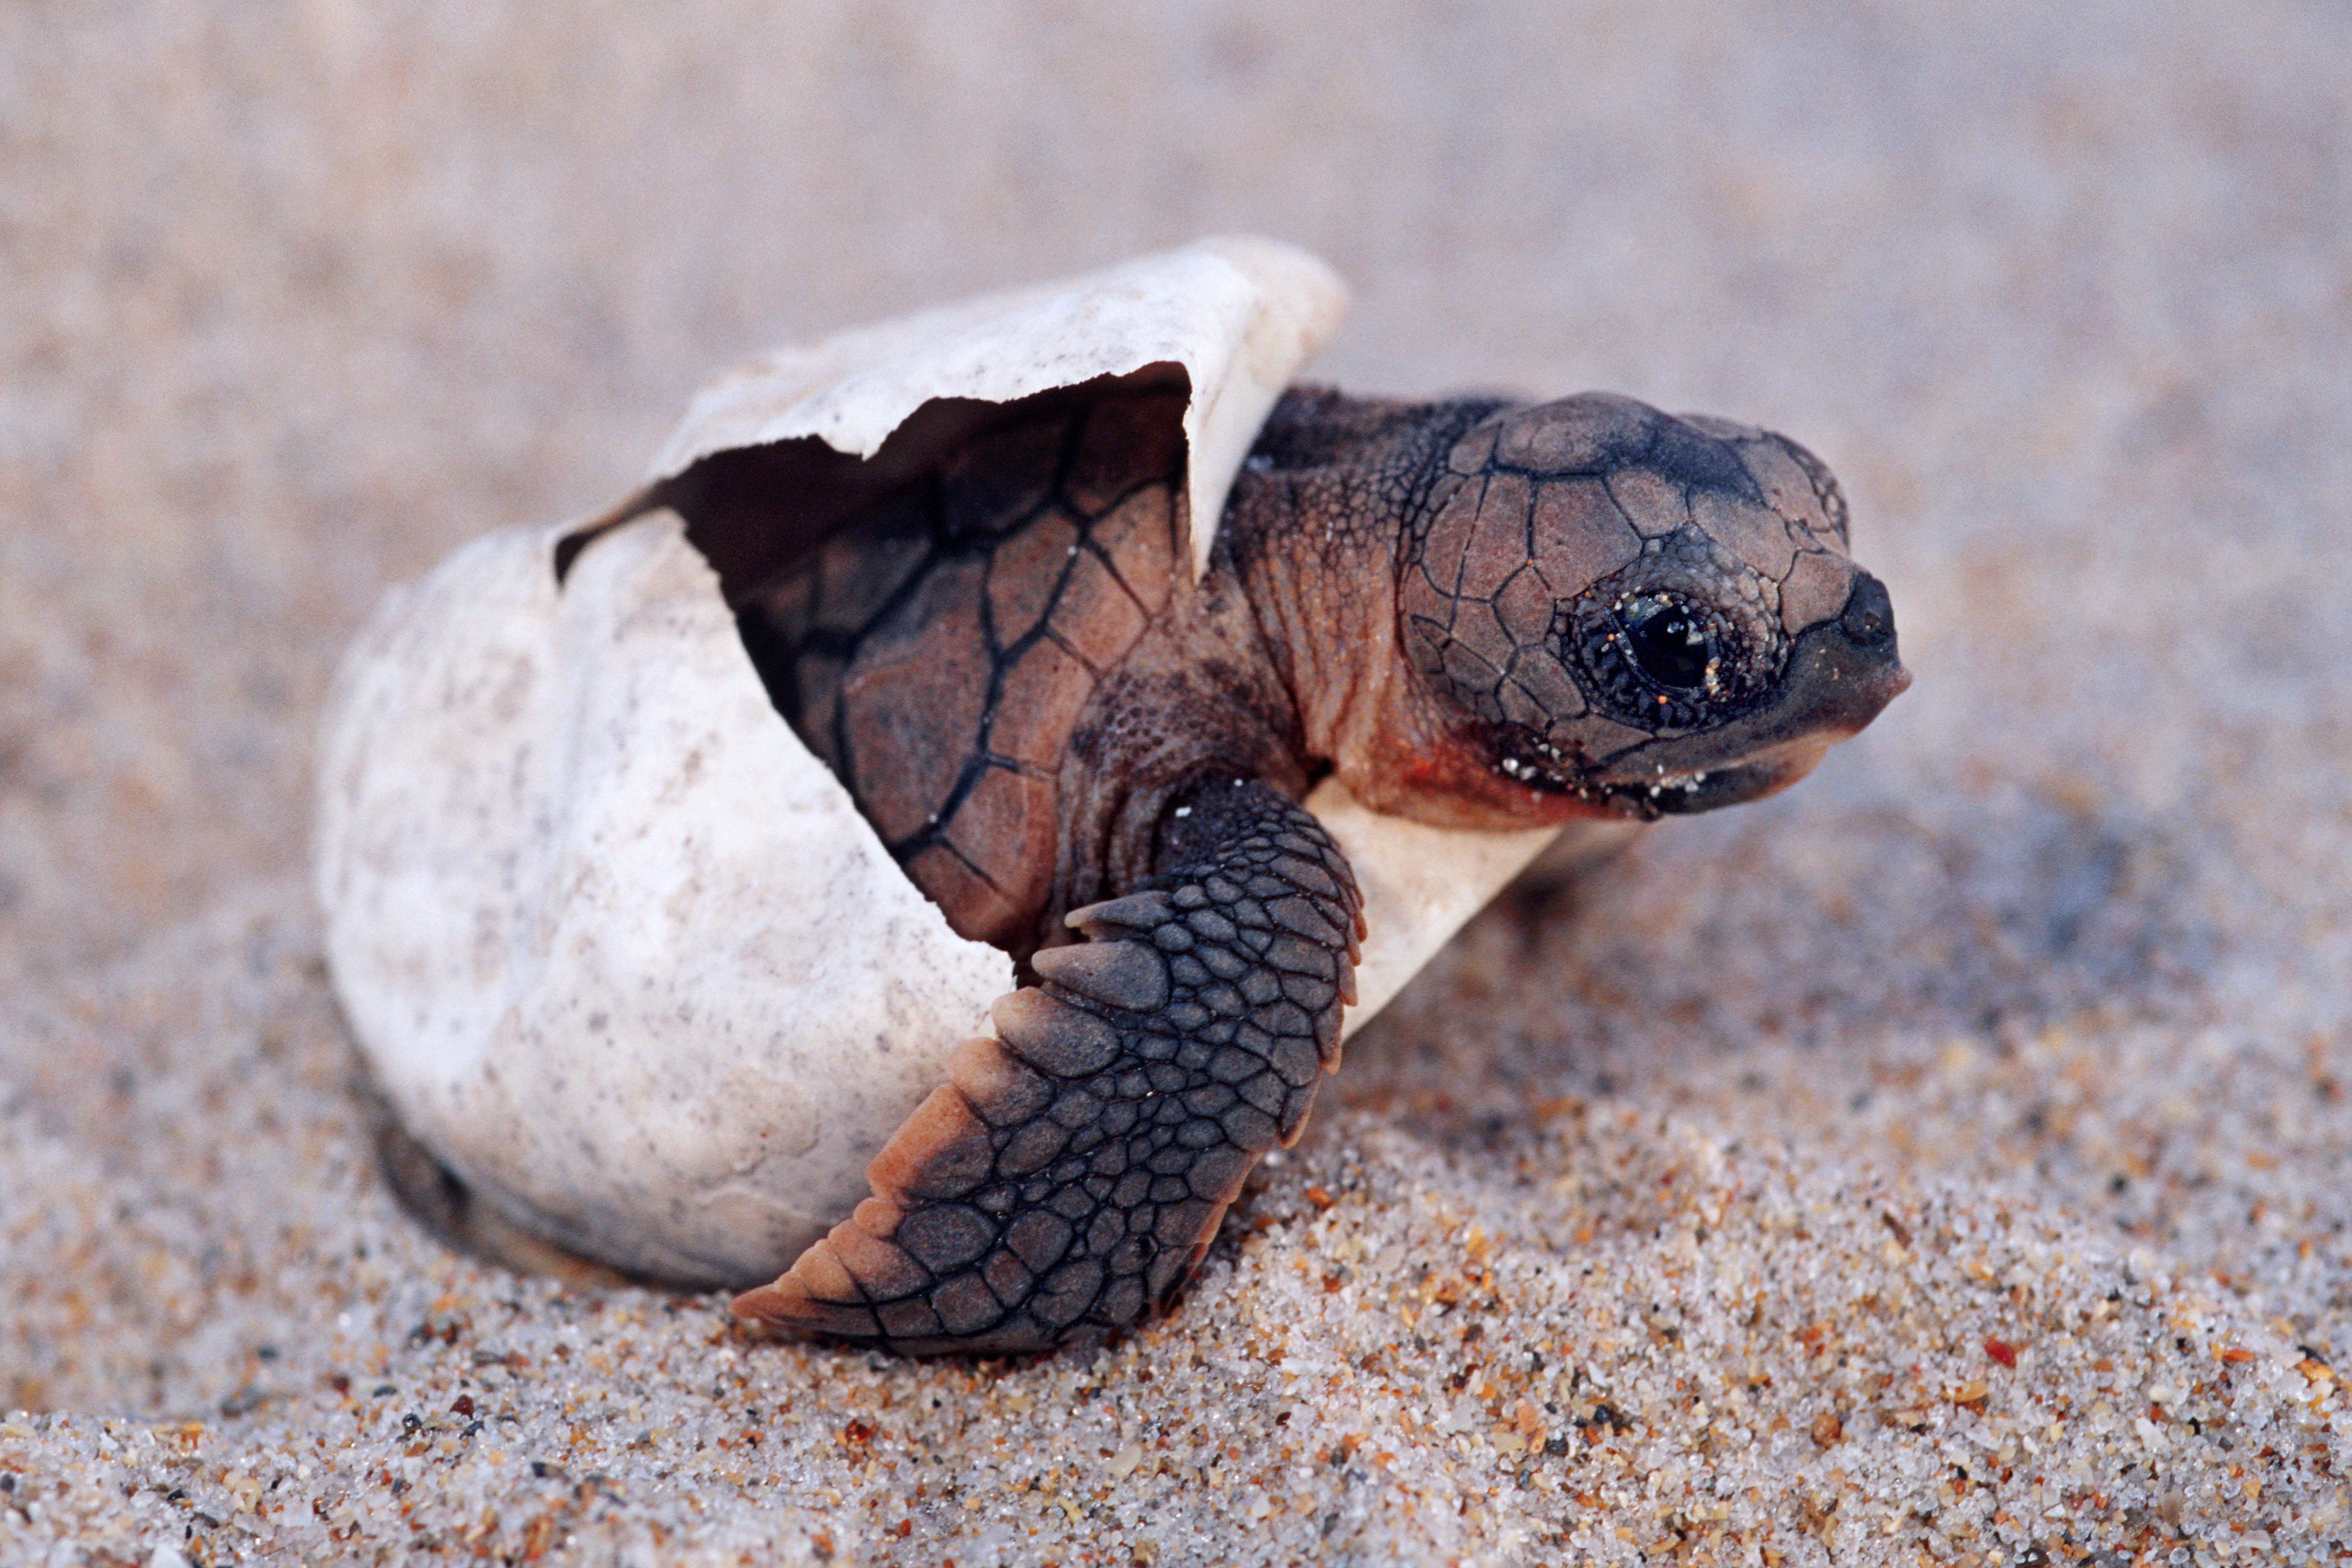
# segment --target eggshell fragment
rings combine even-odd
[[[316,875],[333,979],[359,1042],[403,1125],[502,1217],[584,1256],[678,1282],[734,1285],[768,1279],[868,1194],[865,1168],[1013,981],[1005,954],[958,937],[892,861],[840,784],[779,717],[754,672],[713,573],[671,513],[640,498],[595,527],[493,532],[386,598],[345,659],[322,735]],[[1223,493],[1273,400],[1337,322],[1345,291],[1321,262],[1271,241],[1224,238],[1057,285],[950,307],[769,356],[703,393],[652,469],[657,481],[717,451],[806,436],[866,456],[929,398],[1008,400],[1171,361],[1188,373],[1194,567],[1204,565]],[[1453,833],[1373,816],[1328,784],[1309,800],[1352,857],[1370,918],[1352,1030],[1553,837]]]
[[[404,1125],[507,1217],[585,1255],[672,1279],[725,1283],[771,1273],[864,1194],[863,1167],[1012,979],[1004,954],[957,937],[895,866],[829,771],[803,747],[766,699],[706,563],[663,512],[607,534],[556,584],[551,557],[559,531],[492,533],[387,601],[348,659],[324,749],[318,877],[331,966],[352,1026]]]
[[[1301,364],[1328,341],[1348,307],[1347,287],[1328,267],[1305,251],[1262,237],[1229,235],[1054,284],[995,294],[835,335],[814,345],[777,351],[740,367],[704,389],[650,468],[648,483],[673,477],[712,453],[805,437],[817,437],[837,451],[869,458],[923,402],[949,397],[1003,402],[1167,362],[1184,365],[1192,389],[1185,418],[1193,571],[1204,572],[1224,497],[1262,423]]]
[[[1556,847],[1579,861],[1606,854],[1640,831],[1642,824],[1609,820],[1508,832],[1483,832],[1433,826],[1370,811],[1333,778],[1311,791],[1305,803],[1347,855],[1358,879],[1368,929],[1356,973],[1358,1004],[1349,1009],[1343,1026],[1343,1038],[1378,1013],[1465,923],[1540,856]]]

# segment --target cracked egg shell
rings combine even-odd
[[[582,1257],[680,1283],[736,1286],[770,1279],[868,1194],[866,1169],[1013,980],[1005,952],[958,936],[894,861],[840,784],[782,720],[754,671],[713,569],[659,501],[659,485],[710,455],[813,437],[839,453],[869,459],[921,409],[944,398],[995,403],[1175,365],[1184,374],[1192,569],[1204,569],[1224,493],[1269,408],[1344,310],[1343,286],[1313,257],[1264,239],[1215,240],[1066,282],[925,312],[756,360],[700,394],[637,495],[594,522],[488,534],[384,600],[342,664],[323,730],[315,869],[333,982],[361,1047],[402,1126],[499,1217]],[[1373,813],[1327,781],[1307,801],[1355,867],[1367,922],[1352,1031],[1559,832],[1459,832]],[[1599,841],[1629,829],[1596,822],[1573,830]]]

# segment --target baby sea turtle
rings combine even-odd
[[[1905,688],[1887,591],[1848,559],[1846,504],[1824,465],[1783,436],[1594,393],[1547,403],[1370,400],[1304,386],[1283,392],[1247,445],[1213,531],[1197,528],[1202,390],[1186,366],[1160,360],[1005,399],[929,395],[861,453],[811,435],[708,448],[555,549],[559,580],[593,561],[608,533],[667,512],[709,566],[768,700],[954,931],[1011,955],[1015,984],[865,1167],[873,1193],[735,1310],[757,1321],[915,1352],[1033,1350],[1133,1324],[1171,1296],[1197,1264],[1255,1160],[1298,1135],[1339,1050],[1366,923],[1355,867],[1306,800],[1335,784],[1374,813],[1476,833],[1702,812],[1785,787]]]
[[[975,414],[933,461],[857,504],[823,534],[708,543],[772,700],[958,931],[1010,950],[1024,977],[872,1165],[875,1195],[737,1310],[769,1322],[919,1351],[1030,1349],[1136,1321],[1187,1278],[1258,1155],[1297,1136],[1338,1049],[1361,924],[1351,868],[1301,800],[1328,773],[1376,809],[1459,826],[1507,827],[1704,810],[1770,794],[1870,721],[1904,684],[1886,590],[1846,558],[1845,507],[1826,468],[1785,437],[1597,395],[1526,407],[1489,399],[1402,404],[1294,390],[1275,408],[1234,486],[1205,575],[1184,572],[1182,388],[1129,384],[1047,395]],[[714,459],[655,495],[688,518],[689,539],[742,530],[775,479],[759,451]]]

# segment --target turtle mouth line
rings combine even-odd
[[[1612,816],[1649,822],[1664,816],[1691,815],[1749,801],[1773,793],[1803,775],[1826,742],[1780,747],[1766,755],[1706,766],[1672,768],[1652,763],[1647,776],[1578,780],[1569,772],[1569,760],[1556,748],[1535,737],[1521,737],[1521,745],[1497,762],[1498,770],[1525,787],[1579,798]]]
[[[1645,822],[1667,816],[1692,815],[1752,800],[1773,792],[1791,780],[1785,769],[1744,764],[1661,774],[1647,782],[1618,782],[1594,785],[1589,793],[1616,815]]]

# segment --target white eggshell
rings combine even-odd
[[[1580,860],[1606,854],[1640,831],[1641,824],[1611,820],[1508,832],[1484,832],[1438,827],[1374,812],[1358,803],[1335,778],[1311,791],[1305,803],[1345,853],[1358,879],[1367,928],[1356,975],[1358,999],[1343,1024],[1343,1038],[1377,1014],[1465,922],[1542,854],[1556,846],[1573,851]]]
[[[1226,493],[1262,423],[1301,365],[1328,341],[1348,307],[1347,287],[1325,263],[1300,249],[1257,237],[1228,235],[1054,284],[995,294],[835,335],[814,345],[776,351],[738,368],[703,390],[649,469],[648,482],[667,479],[716,452],[814,436],[840,452],[869,458],[923,402],[949,396],[999,403],[1161,363],[1182,363],[1192,387],[1185,419],[1194,574],[1203,573]]]
[[[957,937],[890,859],[835,780],[784,725],[751,669],[711,572],[671,513],[654,513],[604,536],[557,586],[551,559],[560,531],[499,532],[478,541],[383,605],[348,658],[323,749],[318,873],[331,969],[352,1026],[404,1124],[508,1218],[592,1257],[674,1279],[729,1282],[770,1276],[866,1194],[862,1169],[1012,979],[1004,954]]]
[[[803,748],[768,700],[709,568],[671,512],[655,510],[599,531],[558,583],[554,554],[571,527],[491,533],[386,599],[344,660],[322,735],[316,874],[333,979],[360,1044],[404,1125],[506,1218],[584,1256],[679,1281],[736,1285],[769,1279],[868,1193],[863,1170],[1012,981],[1005,954],[959,937],[899,870],[829,771]],[[1195,563],[1203,563],[1224,493],[1266,410],[1344,309],[1344,290],[1321,262],[1271,241],[1225,238],[1054,286],[937,310],[770,356],[704,392],[652,469],[658,480],[716,451],[804,436],[866,456],[930,397],[1006,400],[1171,360],[1187,367]],[[1352,1030],[1553,837],[1453,833],[1373,816],[1328,784],[1309,800],[1352,857],[1370,920]]]

